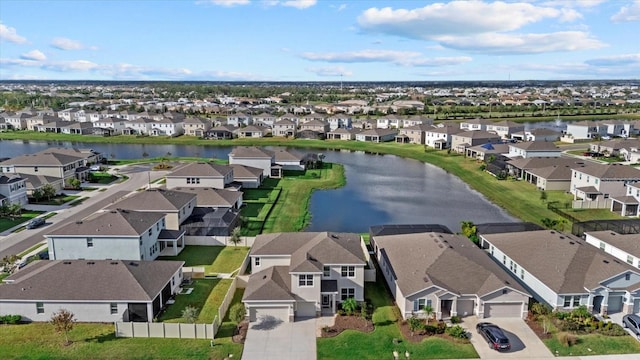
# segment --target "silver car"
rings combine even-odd
[[[640,341],[640,316],[633,314],[627,314],[629,315],[624,315],[622,320],[624,328],[629,328],[636,336]]]

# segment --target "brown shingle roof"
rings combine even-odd
[[[271,158],[274,156],[272,152],[268,150],[255,147],[235,147],[230,153],[229,155],[236,158]]]
[[[160,220],[166,216],[162,213],[140,212],[135,211],[118,209],[96,214],[96,215],[85,220],[72,223],[57,229],[47,236],[65,235],[86,236],[139,236]]]
[[[273,266],[259,272],[252,274],[249,280],[243,296],[243,300],[269,300],[296,301],[291,292],[291,277],[287,266]]]
[[[602,180],[610,179],[614,179],[618,180],[623,179],[636,180],[640,180],[640,170],[633,167],[627,165],[617,164],[604,164],[600,165],[598,164],[584,167],[576,170],[585,174],[593,176],[598,178]]]
[[[31,264],[5,279],[6,283],[1,285],[0,300],[40,300],[107,301],[125,300],[132,301],[151,301],[163,288],[183,265],[183,261],[142,261],[82,260],[53,260],[49,261],[38,261]]]
[[[138,192],[131,196],[121,200],[114,204],[106,208],[109,209],[123,209],[143,211],[178,211],[185,206],[196,197],[194,194],[184,192],[160,189],[151,189],[142,192]]]
[[[170,173],[167,177],[188,177],[192,176],[207,177],[224,177],[228,174],[233,171],[232,168],[226,165],[221,165],[209,162],[206,163],[202,162],[195,163],[190,163]]]
[[[619,249],[637,257],[640,257],[640,235],[636,234],[620,234],[610,230],[604,231],[591,231],[584,233],[590,235]]]
[[[560,152],[561,150],[553,142],[537,141],[532,141],[528,142],[524,142],[511,144],[510,146],[516,148],[528,151],[552,151],[554,150]]]
[[[242,197],[243,193],[239,191],[234,191],[210,188],[197,188],[175,188],[176,191],[188,193],[195,195],[197,198],[197,206],[202,207],[231,207],[236,203],[238,199]]]

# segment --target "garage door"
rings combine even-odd
[[[622,296],[613,296],[609,297],[608,302],[607,313],[613,313],[622,311]]]
[[[298,303],[296,304],[297,308],[295,316],[297,317],[295,318],[310,317],[315,317],[316,315],[316,309],[315,302],[309,302],[305,303]]]
[[[640,314],[640,299],[636,299],[635,301],[634,299],[634,305],[633,312],[636,314]]]
[[[484,318],[495,317],[513,317],[518,318],[522,317],[522,303],[513,303],[509,304],[501,303],[485,303],[484,314]]]
[[[289,307],[251,307],[249,311],[250,315],[250,322],[261,321],[269,321],[280,320],[283,322],[289,322]]]
[[[461,317],[469,316],[474,314],[474,300],[459,300],[457,303],[457,314],[460,318]]]

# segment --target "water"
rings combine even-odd
[[[296,151],[323,152],[326,157],[325,161],[344,164],[347,181],[346,186],[339,189],[314,191],[309,208],[313,218],[307,231],[323,231],[368,232],[369,226],[384,224],[418,224],[429,223],[445,225],[453,231],[460,231],[460,221],[470,220],[476,223],[518,221],[490,202],[459,179],[432,165],[390,155],[375,155],[359,152],[310,149],[301,149]],[[232,147],[176,145],[155,145],[27,141],[4,141],[0,142],[0,157],[11,157],[52,147],[67,147],[90,148],[116,159],[140,159],[145,152],[151,157],[160,157],[169,153],[173,156],[194,156],[227,159]]]

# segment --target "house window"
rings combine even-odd
[[[490,246],[490,252],[493,257],[494,253],[494,246],[492,246],[494,245]]]
[[[299,275],[299,287],[313,287],[313,275],[309,274],[303,274]]]
[[[36,302],[36,309],[38,314],[44,313],[44,303],[42,302]]]
[[[413,301],[413,311],[415,312],[423,310],[426,304],[426,299],[418,299]]]
[[[625,275],[625,280],[628,281],[630,280],[630,274],[628,273],[626,274]]]
[[[342,288],[341,291],[341,301],[344,301],[349,298],[355,298],[355,288]]]
[[[152,228],[151,227],[148,231],[148,236],[151,236],[153,232]]]
[[[328,266],[324,266],[323,269],[323,277],[327,278],[331,276],[330,271],[330,267]]]
[[[509,269],[513,271],[514,267],[513,268],[514,264],[512,260],[510,260],[510,264]]]
[[[605,250],[605,244],[604,242],[600,242],[599,247],[601,250]]]
[[[344,277],[355,277],[355,266],[342,266],[341,269],[341,276]]]
[[[524,269],[521,268],[520,273],[521,280],[522,279],[524,279],[524,275],[525,275]]]
[[[506,264],[506,257],[507,259],[506,255],[503,255],[503,264],[507,265]]]
[[[514,273],[517,273],[518,267],[518,266],[515,262],[513,268]]]
[[[38,172],[38,167],[36,167],[38,166],[34,167],[34,172]]]
[[[254,259],[254,263],[256,267],[260,267],[261,265],[261,258],[259,257],[255,257]]]
[[[92,238],[88,238],[86,239],[87,247],[93,247],[93,240]]]
[[[579,295],[575,295],[573,296],[564,296],[564,300],[563,307],[567,308],[578,307],[580,306],[580,297]]]
[[[117,314],[118,312],[118,304],[116,303],[110,303],[110,314]]]

